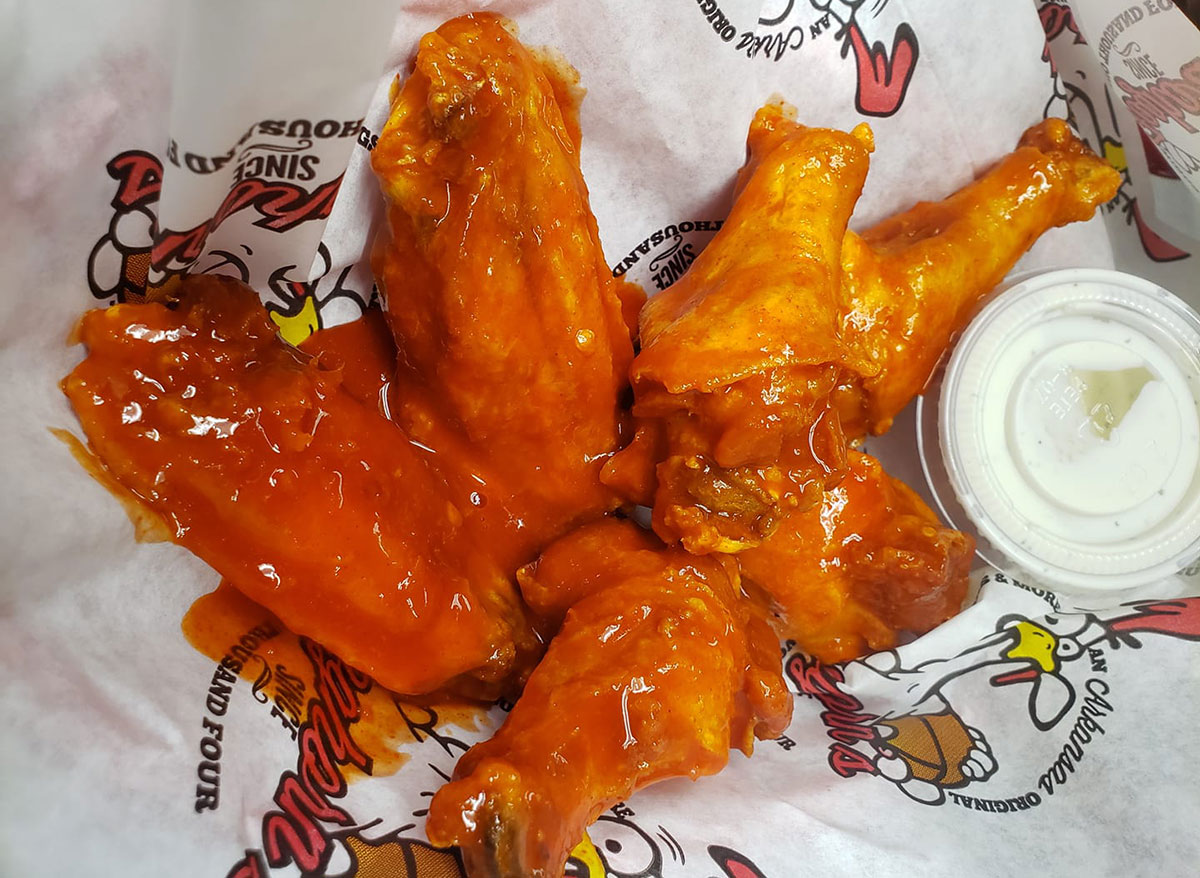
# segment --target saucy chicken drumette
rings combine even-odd
[[[1099,205],[1116,195],[1120,175],[1081,143],[1062,120],[1048,119],[1025,132],[1017,148],[977,180],[940,202],[919,204],[859,234],[848,232],[842,248],[844,314],[840,333],[870,364],[836,389],[833,401],[844,433],[850,441],[887,431],[895,415],[923,390],[944,351],[978,305],[1046,229],[1089,218]],[[739,555],[745,581],[769,594],[779,613],[779,630],[806,651],[826,661],[841,661],[897,645],[901,632],[924,633],[954,615],[963,603],[974,545],[969,537],[941,525],[922,499],[865,455],[852,454],[849,476],[814,509],[790,512],[761,544]]]
[[[740,193],[722,229],[674,286],[648,300],[639,317],[641,350],[631,370],[638,430],[632,444],[606,466],[603,478],[631,500],[653,508],[654,529],[664,540],[681,542],[688,551],[734,553],[759,543],[788,509],[811,507],[845,472],[845,441],[831,401],[834,390],[864,364],[840,336],[842,243],[851,213],[861,192],[873,143],[866,124],[851,133],[804,127],[764,110],[757,115],[748,139],[749,161],[739,182]]]
[[[1027,130],[1016,149],[976,181],[941,202],[920,204],[857,235],[848,231],[842,249],[844,313],[840,335],[870,364],[841,384],[832,397],[844,435],[852,441],[888,430],[895,415],[923,390],[944,351],[980,303],[1038,237],[1049,228],[1089,218],[1099,205],[1116,195],[1120,175],[1077,139],[1062,120],[1049,119]],[[777,606],[780,633],[824,661],[841,661],[897,645],[901,633],[924,633],[957,613],[965,597],[974,543],[970,537],[941,525],[933,513],[911,489],[886,474],[872,458],[852,453],[848,477],[813,509],[790,511],[763,542],[738,556],[747,583],[766,592]]]
[[[523,594],[532,611],[556,633],[513,711],[493,738],[472,748],[458,763],[453,778],[431,801],[427,832],[434,845],[459,844],[471,878],[560,878],[569,853],[599,814],[641,787],[671,777],[698,777],[722,770],[733,747],[750,754],[755,738],[778,737],[790,720],[793,701],[782,680],[778,642],[760,610],[742,594],[735,561],[727,556],[694,557],[678,547],[666,548],[655,536],[629,521],[610,519],[583,527],[553,544],[519,575]]]
[[[846,226],[861,189],[873,138],[864,124],[850,135],[798,125],[791,108],[777,102],[758,110],[747,137],[749,160],[740,173],[733,208],[721,229],[679,281],[646,304],[639,317],[642,348],[632,367],[637,438],[607,466],[603,478],[632,500],[655,507],[654,526],[661,537],[696,552],[740,552],[762,543],[786,513],[814,507],[822,492],[804,488],[815,483],[835,484],[845,471],[844,442],[887,430],[893,416],[923,388],[942,353],[976,306],[1045,230],[1087,218],[1114,193],[1120,176],[1079,142],[1061,120],[1050,119],[1026,131],[1019,146],[984,176],[940,203],[921,203],[859,235]]]
[[[940,202],[923,202],[860,233],[848,232],[842,246],[843,308],[841,335],[869,364],[836,391],[835,401],[843,428],[851,439],[885,432],[898,412],[922,391],[953,337],[966,324],[983,298],[992,291],[1040,236],[1049,229],[1089,219],[1100,205],[1115,197],[1121,175],[1074,136],[1064,120],[1050,118],[1026,130],[1015,149],[979,178]]]

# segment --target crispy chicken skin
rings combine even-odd
[[[922,202],[860,234],[848,233],[842,246],[843,288],[847,306],[840,333],[871,365],[838,391],[837,404],[843,427],[849,437],[886,432],[896,414],[922,390],[952,338],[970,318],[981,299],[999,283],[1028,248],[1048,229],[1090,218],[1098,206],[1114,197],[1121,181],[1118,173],[1072,134],[1064,120],[1050,118],[1027,130],[1016,149],[980,178],[939,203]]]
[[[254,292],[232,280],[195,275],[181,283],[179,305],[127,304],[86,313],[78,330],[89,355],[62,383],[96,456],[112,477],[162,518],[177,542],[200,556],[247,595],[268,607],[296,632],[316,638],[386,686],[402,693],[423,693],[469,675],[473,692],[482,683],[498,684],[513,668],[519,645],[533,639],[508,571],[478,550],[472,505],[464,502],[438,466],[445,465],[456,479],[467,463],[442,456],[436,459],[411,444],[400,429],[342,387],[341,374],[280,340]]]
[[[601,812],[641,787],[669,777],[712,775],[726,764],[731,747],[750,753],[754,739],[779,735],[790,720],[792,700],[781,679],[778,643],[761,615],[741,594],[736,565],[731,558],[690,556],[679,548],[668,548],[630,522],[610,519],[581,528],[549,547],[538,561],[521,572],[522,590],[533,609],[548,620],[561,620],[561,627],[506,722],[491,740],[477,745],[460,759],[453,778],[433,799],[426,829],[434,845],[460,845],[471,878],[558,878],[585,829]]]
[[[964,600],[975,543],[969,536],[940,525],[935,515],[909,487],[887,475],[873,457],[851,450],[847,477],[836,487],[826,492],[819,507],[786,517],[776,532],[759,547],[740,554],[738,560],[747,587],[762,589],[777,608],[779,631],[804,651],[827,662],[843,661],[896,645],[899,631],[923,633],[956,614]]]
[[[576,73],[564,64],[551,64],[526,49],[510,32],[512,25],[496,15],[479,13],[454,19],[422,38],[412,71],[396,95],[389,118],[371,158],[387,202],[387,227],[375,240],[372,262],[400,353],[393,415],[413,438],[436,449],[449,433],[465,437],[514,500],[514,527],[524,534],[527,562],[541,545],[571,524],[614,508],[618,500],[598,479],[603,461],[623,443],[620,399],[634,351],[624,310],[635,312],[643,297],[639,289],[614,278],[604,258],[580,168]]]
[[[866,176],[871,137],[865,124],[850,134],[796,125],[778,103],[757,112],[748,137],[750,160],[728,220],[681,280],[645,304],[640,316],[641,349],[631,371],[639,433],[629,451],[610,462],[603,477],[638,502],[653,505],[655,532],[695,553],[736,552],[758,543],[787,509],[811,507],[843,471],[844,442],[836,416],[828,404],[833,391],[859,363],[840,337],[841,246],[847,223]]]

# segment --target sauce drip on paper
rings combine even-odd
[[[197,651],[219,663],[230,657],[240,665],[236,675],[250,684],[253,697],[279,721],[282,733],[295,735],[296,730],[307,718],[308,701],[314,693],[314,670],[298,636],[286,629],[272,613],[243,595],[225,580],[214,591],[196,600],[183,619],[181,628],[187,640]],[[372,759],[371,776],[392,775],[410,759],[407,750],[435,731],[452,727],[475,732],[490,725],[485,705],[447,697],[405,699],[374,683],[359,699],[360,718],[349,728],[355,742]],[[346,766],[352,779],[365,776],[351,766]]]
[[[299,351],[279,339],[253,291],[222,278],[195,275],[181,283],[179,305],[119,305],[84,315],[79,331],[90,352],[63,383],[95,453],[111,476],[164,520],[174,540],[197,554],[254,600],[268,605],[293,630],[319,633],[322,644],[393,691],[422,694],[454,683],[462,694],[487,700],[502,694],[502,680],[539,650],[516,596],[510,573],[535,553],[538,541],[566,522],[509,513],[519,493],[511,483],[486,474],[473,448],[442,425],[420,444],[380,414],[383,365],[393,357],[376,325],[364,324],[314,340],[315,352]]]
[[[169,541],[171,537],[170,531],[163,519],[136,496],[121,485],[104,467],[84,444],[66,429],[50,428],[51,434],[65,445],[82,468],[118,500],[134,528],[135,541],[148,543]]]

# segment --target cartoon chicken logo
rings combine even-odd
[[[809,0],[813,7],[819,12],[833,16],[840,25],[834,36],[842,41],[841,54],[843,58],[853,53],[857,77],[855,108],[864,115],[884,117],[893,115],[900,109],[915,71],[919,55],[919,41],[909,22],[901,22],[894,31],[890,51],[881,41],[869,42],[860,22],[860,10],[867,0]],[[877,16],[888,0],[874,3],[872,13]]]
[[[237,211],[253,209],[263,215],[256,225],[283,232],[304,221],[324,219],[329,214],[331,192],[309,193],[285,181],[242,180],[238,185],[245,197],[232,199],[215,218],[182,233],[160,228],[156,216],[164,177],[161,159],[142,150],[129,150],[112,157],[105,169],[118,184],[110,203],[113,211],[106,230],[88,254],[87,279],[94,298],[112,302],[143,301],[148,287],[163,288],[184,272],[228,276],[250,284],[254,252],[244,244],[231,250],[202,247],[208,231]],[[366,268],[353,264],[335,269],[329,249],[321,242],[316,260],[320,267],[314,279],[295,279],[296,265],[281,266],[270,272],[264,292],[267,308],[283,339],[297,345],[319,328],[352,320],[368,308],[375,296]],[[283,203],[293,204],[295,216],[275,216],[272,197]],[[190,242],[182,251],[180,241]]]
[[[952,658],[930,660],[905,669],[895,651],[881,653],[841,666],[826,666],[802,656],[794,656],[787,670],[801,692],[822,702],[831,745],[829,759],[831,767],[843,777],[864,773],[887,779],[913,800],[928,804],[942,804],[948,791],[985,781],[996,772],[997,762],[984,732],[968,724],[947,698],[946,685],[964,676],[985,673],[991,687],[1027,686],[1027,713],[1032,726],[1044,732],[1056,727],[1081,698],[1065,669],[1097,646],[1138,648],[1146,634],[1200,642],[1200,597],[1169,601],[1130,603],[1110,610],[1052,614],[1035,620],[1019,616],[1002,617],[995,632]],[[895,706],[874,714],[842,686],[869,693],[872,702]]]

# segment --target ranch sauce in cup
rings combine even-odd
[[[938,407],[937,434],[946,478],[964,511],[994,550],[1047,584],[1075,591],[1108,591],[1142,585],[1181,571],[1200,556],[1200,315],[1159,286],[1130,275],[1105,270],[1075,269],[1036,274],[1007,289],[982,310],[959,340],[945,370]]]

